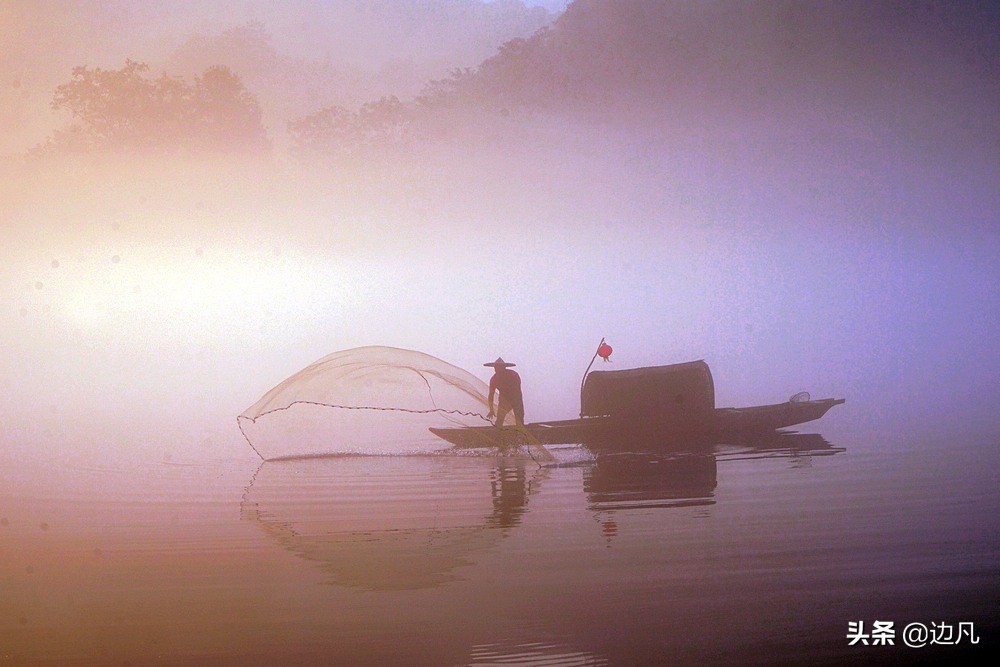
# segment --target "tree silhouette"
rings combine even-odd
[[[288,129],[295,151],[301,156],[313,155],[330,157],[355,154],[366,150],[400,143],[403,139],[410,120],[410,112],[394,95],[364,104],[356,113],[339,106],[331,106],[297,120],[288,122]]]
[[[251,152],[266,150],[269,144],[261,120],[261,111],[256,99],[245,88],[237,75],[224,66],[210,67],[191,84],[165,73],[156,79],[148,77],[148,65],[127,59],[124,67],[118,70],[91,69],[85,66],[73,68],[71,81],[57,87],[51,106],[56,110],[69,111],[75,122],[69,129],[56,132],[45,147],[51,151],[121,151],[176,152],[182,150],[201,150]]]
[[[261,111],[256,99],[244,87],[238,76],[224,66],[214,66],[207,69],[201,77],[197,77],[194,84],[192,111],[194,115],[193,127],[208,147],[220,150],[259,149],[267,146],[266,134],[261,122]]]

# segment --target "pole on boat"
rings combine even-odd
[[[605,344],[605,339],[603,336],[585,372],[581,381],[580,398],[580,417],[584,417],[583,410],[583,394],[586,378],[594,362],[599,354],[600,354],[601,346]]]

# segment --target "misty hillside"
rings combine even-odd
[[[315,109],[297,125],[355,124],[354,132],[372,135],[381,130],[394,139],[401,124],[418,134],[420,124],[465,126],[453,118],[454,109],[464,109],[479,117],[542,113],[623,123],[690,133],[744,130],[760,140],[773,135],[834,136],[847,142],[895,139],[929,153],[994,150],[1000,118],[1000,11],[988,3],[943,4],[903,2],[817,4],[791,1],[694,3],[576,0],[551,24],[527,38],[512,38],[476,67],[456,67],[451,76],[430,82],[410,108],[411,116],[388,115],[380,127],[371,117],[351,119],[341,108],[332,119],[329,110]],[[332,135],[315,142],[329,146],[347,138]],[[392,93],[405,101],[408,92],[402,85]]]
[[[998,11],[990,4],[745,2],[687,3],[577,0],[550,26],[529,37],[510,40],[477,67],[455,71],[451,77],[431,82],[414,102],[372,103],[361,109],[323,108],[290,123],[292,144],[301,153],[353,155],[379,141],[405,150],[449,140],[463,172],[515,171],[532,184],[560,178],[558,164],[567,160],[602,183],[604,203],[625,195],[663,203],[657,218],[673,217],[677,199],[699,202],[684,218],[733,219],[762,216],[772,224],[809,224],[846,219],[872,224],[925,226],[932,221],[987,223],[989,213],[966,202],[998,200],[992,180],[1000,133],[1000,80],[996,76],[1000,48]],[[476,162],[474,157],[503,153],[504,160]],[[543,146],[555,157],[546,169]]]
[[[995,103],[1000,85],[996,75],[1000,61],[1000,12],[993,3],[950,4],[903,2],[874,3],[736,2],[712,3],[632,2],[627,0],[575,0],[551,27],[525,40],[510,41],[471,75],[455,83],[458,95],[487,105],[562,108],[577,106],[626,108],[632,104],[662,105],[665,112],[678,108],[711,112],[713,106],[739,104],[752,109],[772,107],[787,103],[851,105],[868,97],[905,102],[949,97],[952,104],[976,100],[954,99],[972,85],[980,86],[978,101]]]
[[[714,197],[753,198],[772,217],[796,218],[815,207],[827,212],[862,194],[866,213],[874,219],[920,220],[932,216],[952,224],[963,218],[984,222],[991,216],[981,209],[967,210],[967,202],[985,199],[999,203],[991,180],[1000,147],[1000,10],[991,3],[879,2],[810,3],[793,1],[696,3],[632,2],[625,0],[576,0],[552,25],[527,39],[511,40],[479,67],[432,85],[425,94],[430,107],[468,107],[480,114],[583,120],[584,128],[600,127],[607,166],[619,163],[627,170],[622,187],[631,187],[641,175],[652,175],[646,186],[689,179],[699,183],[713,182]]]
[[[478,0],[421,0],[417,2],[342,0],[324,2],[301,0],[277,3],[260,0],[219,0],[212,2],[150,3],[137,0],[101,0],[85,3],[56,0],[44,3],[0,3],[0,123],[7,130],[0,135],[0,154],[24,150],[40,141],[63,120],[48,109],[55,87],[68,79],[74,66],[121,68],[127,58],[150,65],[152,71],[190,77],[214,65],[226,65],[243,78],[260,101],[272,133],[283,131],[283,122],[293,111],[300,115],[326,104],[357,104],[377,96],[416,94],[427,80],[444,76],[454,67],[476,65],[510,38],[529,36],[553,18],[546,10],[513,0],[485,3]]]

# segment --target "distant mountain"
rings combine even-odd
[[[920,93],[922,88],[982,80],[989,94],[996,95],[1000,65],[1000,5],[989,2],[948,3],[907,1],[814,3],[789,0],[697,2],[614,0],[575,0],[550,28],[529,38],[510,41],[476,69],[448,83],[458,97],[488,106],[554,108],[650,104],[701,108],[721,104],[772,105],[785,100],[850,102],[860,96],[884,96],[886,87],[896,94]]]

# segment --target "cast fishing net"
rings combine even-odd
[[[424,353],[388,347],[362,347],[334,353],[317,361],[275,386],[237,418],[241,430],[251,447],[264,459],[287,458],[355,453],[385,454],[422,453],[448,448],[448,444],[427,431],[429,427],[487,426],[486,384],[466,371]]]

